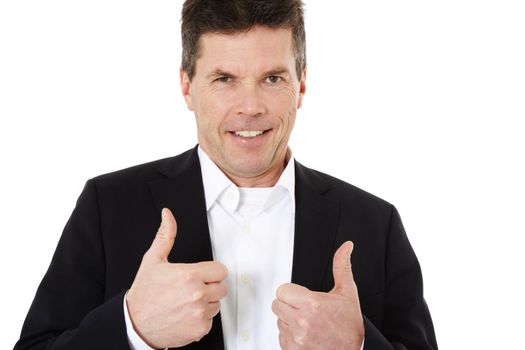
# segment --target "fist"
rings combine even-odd
[[[177,231],[177,225],[175,219],[170,210],[165,208],[162,212],[162,223],[150,248],[145,254],[133,283],[127,295],[127,306],[133,326],[138,335],[151,347],[158,348],[180,347],[201,339],[210,331],[213,317],[218,314],[220,307],[219,301],[228,294],[225,280],[228,273],[226,267],[219,262],[211,261],[192,264],[173,264],[168,262],[168,256],[173,247]]]
[[[350,261],[350,257],[353,247],[353,242],[347,241],[335,253],[333,263],[334,287],[329,293],[315,292],[301,286],[291,283],[282,285],[278,288],[275,299],[272,304],[272,311],[278,316],[279,339],[281,348],[286,350],[299,349],[331,349],[360,350],[364,337],[364,325],[359,303],[357,288],[353,279]]]

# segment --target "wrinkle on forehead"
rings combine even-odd
[[[291,29],[282,28],[278,29],[273,29],[265,27],[255,27],[249,31],[230,34],[210,33],[203,34],[200,39],[200,54],[196,64],[196,73],[202,66],[214,69],[219,68],[233,70],[240,75],[251,75],[275,69],[276,66],[287,67],[287,71],[291,74],[295,71],[295,60],[292,35]],[[253,35],[256,34],[258,40],[254,40]],[[207,75],[210,72],[200,72]]]

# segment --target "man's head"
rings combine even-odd
[[[209,33],[218,33],[229,34],[237,32],[247,31],[256,26],[262,26],[276,29],[281,28],[291,29],[295,54],[297,76],[299,80],[306,65],[306,47],[303,8],[302,0],[186,0],[183,6],[181,22],[182,46],[182,67],[187,73],[191,80],[195,72],[195,63],[200,54],[199,40],[202,34]]]
[[[295,122],[296,111],[301,106],[305,85],[304,29],[301,1],[291,0],[233,0],[229,1],[187,0],[184,5],[182,18],[183,58],[181,73],[181,88],[189,109],[195,112],[200,146],[210,157],[238,186],[271,186],[276,182],[284,166],[288,141]]]

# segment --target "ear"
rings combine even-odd
[[[299,97],[297,107],[298,109],[301,108],[304,95],[306,91],[306,74],[307,68],[305,67],[301,75],[300,83],[299,88]]]
[[[182,94],[186,102],[187,106],[190,111],[193,111],[193,104],[191,96],[191,81],[189,77],[187,72],[181,67],[180,70],[180,82]]]

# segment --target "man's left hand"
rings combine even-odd
[[[276,292],[277,297],[272,304],[272,311],[278,316],[279,337],[280,345],[283,350],[304,349],[331,349],[360,350],[364,337],[364,325],[359,303],[357,288],[353,278],[350,259],[353,246],[352,241],[347,241],[339,247],[334,256],[333,263],[334,287],[331,291],[327,293],[310,291],[305,287],[290,283],[281,285]]]

